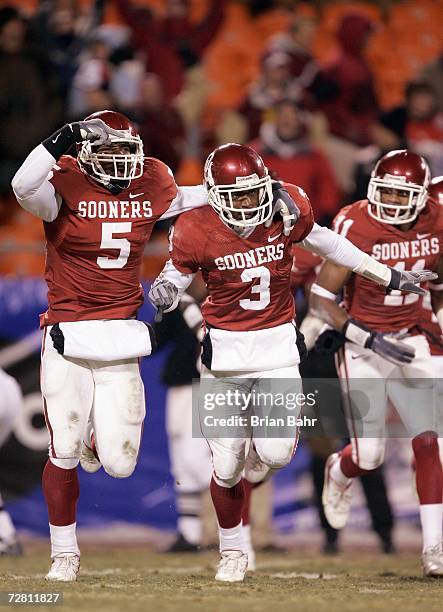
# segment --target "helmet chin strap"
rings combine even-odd
[[[122,191],[128,187],[129,187],[130,181],[128,180],[126,181],[114,181],[107,184],[104,184],[104,187],[114,195],[118,195]]]

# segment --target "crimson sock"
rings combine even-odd
[[[249,525],[250,521],[250,513],[251,495],[254,485],[245,479],[243,479],[244,493],[244,499],[242,513],[242,522],[243,526]]]
[[[354,462],[352,458],[352,445],[348,444],[340,453],[341,457],[340,466],[342,473],[348,478],[355,478],[355,477],[370,473],[370,470],[366,470],[361,468],[356,464]]]
[[[233,487],[223,487],[217,484],[212,477],[210,485],[210,490],[212,499],[216,512],[219,526],[225,529],[235,527],[240,524],[242,517],[242,511],[245,497],[243,479]]]
[[[416,483],[419,500],[421,505],[428,504],[442,504],[443,480],[443,476],[441,463],[439,455],[439,451],[437,435],[435,432],[429,431],[416,436],[412,441],[412,445],[415,459],[416,473]]]
[[[77,472],[77,468],[69,469],[62,469],[52,463],[48,459],[43,472],[42,483],[43,491],[48,509],[49,523],[55,526],[65,526],[70,525],[76,522],[76,509],[79,496],[79,485]]]

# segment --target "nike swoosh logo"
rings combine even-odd
[[[132,199],[138,197],[145,194],[143,193],[145,192],[140,192],[142,193],[134,194],[130,193],[129,195],[130,199]]]
[[[279,234],[273,237],[269,236],[268,238],[268,242],[272,242],[278,239],[281,235],[281,233],[279,233]]]
[[[417,239],[422,239],[430,236],[431,235],[430,233],[420,234],[417,233]]]
[[[60,135],[60,133],[55,137],[56,138],[52,140],[52,142],[54,145],[57,141]]]

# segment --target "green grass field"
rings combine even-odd
[[[258,553],[258,571],[249,575],[244,583],[232,585],[216,583],[213,579],[217,553],[204,553],[197,555],[179,555],[157,554],[140,547],[134,548],[83,547],[81,573],[76,584],[48,584],[42,579],[48,567],[47,547],[40,544],[30,544],[23,558],[0,558],[0,591],[15,592],[64,591],[64,603],[56,608],[64,611],[85,610],[115,611],[150,610],[157,612],[187,611],[230,612],[237,610],[256,612],[283,612],[325,610],[329,612],[364,611],[370,610],[435,611],[443,609],[443,580],[423,579],[418,556],[408,553],[390,557],[375,554],[353,553],[333,558],[304,553]],[[51,609],[47,606],[38,606],[39,611]]]

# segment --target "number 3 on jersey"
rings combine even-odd
[[[243,299],[239,301],[241,307],[246,310],[263,310],[270,302],[270,273],[269,269],[263,266],[247,269],[242,272],[241,277],[242,282],[250,282],[258,277],[260,280],[259,284],[253,286],[251,290],[251,294],[259,294],[259,300]]]
[[[100,248],[103,249],[116,249],[120,251],[119,255],[117,259],[104,256],[97,257],[97,263],[100,268],[105,269],[116,269],[123,268],[126,264],[128,260],[131,246],[129,240],[125,238],[115,238],[114,234],[127,234],[131,232],[132,222],[106,222],[102,224],[102,234]]]

